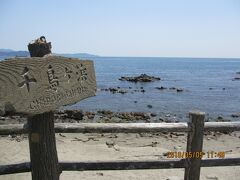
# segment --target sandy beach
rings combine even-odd
[[[169,151],[185,151],[186,147],[186,134],[182,133],[154,134],[100,134],[81,134],[56,134],[57,146],[59,161],[93,161],[102,160],[106,161],[117,160],[150,160],[167,159],[165,153]],[[95,180],[99,179],[106,180],[113,180],[111,179],[124,180],[128,179],[135,180],[143,180],[147,179],[152,180],[158,179],[167,180],[182,180],[184,175],[183,169],[166,169],[162,170],[146,170],[112,171],[98,171],[68,172],[64,171],[61,175],[61,180],[73,180],[78,179]],[[15,136],[1,136],[0,141],[0,164],[2,165],[29,161],[29,151],[27,135],[19,135]],[[225,151],[225,157],[240,157],[240,132],[233,132],[229,134],[215,133],[206,133],[204,140],[203,152],[212,151]],[[201,180],[238,180],[240,175],[240,166],[233,166],[231,167],[221,167],[201,168]],[[31,179],[31,173],[22,173],[20,174],[0,176],[0,180],[24,180]]]

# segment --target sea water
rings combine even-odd
[[[194,58],[167,58],[135,57],[95,57],[90,59],[94,61],[97,84],[97,96],[89,98],[67,108],[75,109],[79,109],[91,111],[104,110],[108,110],[120,112],[141,112],[151,112],[159,114],[173,114],[178,117],[184,119],[190,110],[198,110],[206,112],[211,117],[215,117],[222,116],[231,119],[232,114],[240,112],[240,80],[233,81],[234,77],[240,76],[236,73],[240,71],[240,59]],[[122,76],[138,76],[143,73],[161,78],[161,80],[153,82],[137,83],[122,81],[118,80]],[[110,87],[119,88],[129,91],[125,94],[113,93],[100,90]],[[177,92],[173,90],[159,90],[155,88],[161,86],[169,88],[174,87],[183,89],[183,92]],[[133,92],[142,87],[146,92]],[[148,108],[149,104],[153,108]]]

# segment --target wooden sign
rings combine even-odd
[[[65,105],[73,104],[83,99],[91,96],[95,96],[96,90],[96,83],[93,62],[89,60],[81,60],[74,58],[70,58],[55,56],[50,56],[42,58],[35,57],[31,58],[14,58],[5,60],[0,62],[0,111],[4,112],[8,111],[17,113],[38,114],[54,110],[59,107]]]

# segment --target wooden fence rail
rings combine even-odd
[[[160,169],[181,168],[185,168],[187,167],[185,159],[180,159],[178,160],[158,160],[146,161],[148,160],[142,161],[133,160],[131,161],[101,161],[93,162],[89,161],[85,162],[59,162],[60,166],[63,171],[80,171],[103,170],[120,170],[153,169]],[[0,175],[12,174],[30,172],[31,170],[30,166],[30,162],[25,162],[23,163],[7,165],[1,165],[0,168]],[[225,159],[202,159],[201,162],[201,167],[224,166],[235,166],[240,165],[240,158],[229,158]]]
[[[169,132],[187,132],[191,131],[191,127],[186,123],[55,123],[55,132],[58,133],[148,133]],[[240,131],[240,121],[238,122],[205,122],[204,131],[223,131],[227,132],[236,131]],[[19,134],[28,133],[27,124],[10,124],[6,125],[0,125],[0,135]]]
[[[202,152],[204,130],[207,131],[222,131],[227,132],[236,131],[240,131],[240,122],[208,122],[204,123],[205,114],[201,112],[190,112],[190,121],[187,123],[110,123],[106,124],[98,123],[59,123],[55,124],[55,132],[58,133],[148,133],[171,132],[187,132],[188,136],[186,152]],[[189,158],[173,160],[138,161],[115,161],[77,162],[59,162],[60,169],[64,171],[76,171],[99,170],[122,170],[145,169],[157,169],[180,168],[185,168],[185,180],[200,180],[200,167],[225,166],[236,166],[240,165],[240,158],[209,159],[201,159],[202,157],[199,158]],[[27,172],[31,171],[31,166],[28,162],[26,163],[8,165],[4,165],[0,166],[0,175]],[[8,125],[0,125],[0,135],[4,135],[24,133],[28,133],[28,129],[27,125],[19,124],[12,124]]]

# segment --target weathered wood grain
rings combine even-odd
[[[59,177],[61,173],[61,169],[58,162],[58,159],[56,147],[56,141],[54,127],[54,116],[53,112],[48,112],[44,113],[35,115],[28,119],[29,138],[29,144],[31,164],[32,180],[59,180]]]
[[[187,147],[186,151],[188,152],[195,153],[199,152],[198,153],[202,152],[203,143],[204,129],[204,124],[205,114],[204,112],[194,111],[189,113],[190,117],[190,121],[189,124],[191,128],[191,131],[188,132],[187,143]],[[184,178],[184,180],[200,180],[201,158],[193,157],[191,158],[187,158],[186,161],[187,165],[185,169]]]
[[[55,123],[55,128],[56,132],[67,132],[71,131],[72,132],[93,133],[150,133],[169,132],[183,132],[188,130],[188,125],[185,123],[133,123],[83,123],[75,124],[67,123],[69,124],[61,123],[57,123],[56,125]]]
[[[27,58],[14,58],[3,61],[0,62],[0,111],[4,112],[8,112],[32,114],[38,114],[56,109],[61,106],[75,103],[90,96],[94,96],[96,92],[96,83],[93,62],[88,60],[81,60],[74,58],[69,58],[57,56],[50,56],[42,58],[37,57]]]
[[[151,132],[149,133],[168,132],[187,132],[191,130],[187,123],[104,123],[106,124],[100,123],[55,123],[55,132],[58,133],[139,133],[141,132],[146,133]],[[240,131],[240,122],[206,122],[205,125],[204,130],[211,131]],[[18,134],[27,133],[27,125],[21,124],[9,124],[7,125],[0,125],[0,135]]]

